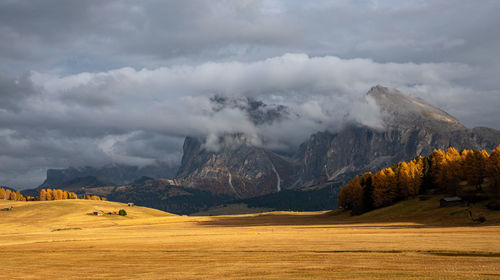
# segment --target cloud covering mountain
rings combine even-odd
[[[495,15],[500,9],[498,1],[484,1],[478,4],[449,1],[316,1],[309,3],[302,1],[150,1],[145,4],[131,1],[98,1],[73,2],[53,1],[3,2],[0,7],[0,183],[29,188],[41,184],[47,168],[90,165],[100,166],[111,162],[144,165],[159,160],[179,164],[184,136],[207,136],[210,141],[225,133],[242,132],[250,136],[252,144],[282,151],[298,145],[312,133],[323,130],[338,131],[345,123],[356,122],[373,127],[383,127],[381,114],[374,102],[364,95],[371,87],[378,84],[398,88],[447,111],[469,126],[481,125],[499,128],[500,117],[496,112],[500,99],[498,36],[491,36],[500,23]],[[255,121],[258,114],[271,117],[273,121]],[[217,150],[216,140],[206,144]],[[226,99],[222,105],[216,97]]]

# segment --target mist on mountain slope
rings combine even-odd
[[[0,113],[6,128],[0,129],[0,147],[3,160],[11,164],[2,166],[0,172],[5,184],[27,186],[40,183],[43,179],[46,168],[77,166],[99,166],[112,162],[144,166],[158,160],[178,165],[182,154],[182,145],[185,135],[207,138],[205,147],[216,151],[221,134],[242,133],[250,144],[284,152],[298,145],[314,132],[325,130],[336,131],[348,123],[357,123],[376,128],[383,128],[382,117],[375,102],[366,96],[366,92],[375,84],[382,84],[420,95],[435,93],[438,101],[440,93],[455,89],[458,95],[468,91],[453,82],[473,71],[469,67],[458,64],[439,63],[435,64],[389,63],[378,63],[368,59],[342,59],[333,56],[311,57],[304,54],[287,54],[282,56],[254,62],[205,63],[194,66],[183,65],[139,70],[124,68],[98,73],[84,73],[62,76],[49,73],[33,72],[14,80],[3,79],[1,84],[9,89],[9,95],[1,95],[5,102]]]

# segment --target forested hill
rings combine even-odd
[[[425,157],[418,157],[408,162],[401,162],[389,168],[382,169],[374,174],[368,172],[351,180],[348,185],[344,186],[339,193],[338,206],[346,210],[351,210],[353,214],[360,214],[378,208],[390,205],[396,202],[421,194],[439,193],[449,195],[459,195],[470,201],[489,200],[495,201],[500,199],[500,145],[489,154],[483,150],[464,150],[459,152],[454,148],[449,148],[445,151],[435,150],[429,155]]]

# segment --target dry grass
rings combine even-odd
[[[462,208],[435,209],[433,200],[423,203],[424,212],[413,209],[415,201],[377,211],[355,218],[337,212],[299,213],[275,213],[212,217],[181,217],[142,207],[127,207],[121,203],[89,201],[15,202],[0,201],[0,206],[13,205],[14,211],[0,211],[0,257],[2,261],[2,279],[206,279],[301,279],[305,278],[372,279],[392,278],[411,279],[498,279],[500,275],[500,227],[497,221],[498,213],[486,212],[488,221],[483,227],[471,224],[464,215],[448,215]],[[85,214],[97,209],[115,211],[125,208],[129,216],[93,216]]]
[[[242,214],[257,213],[268,212],[272,210],[268,208],[250,208],[247,204],[241,203],[235,203],[237,204],[232,204],[217,206],[211,208],[205,211],[203,211],[192,214],[192,216],[208,216],[229,215],[227,214],[234,215]]]

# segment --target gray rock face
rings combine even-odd
[[[451,146],[459,149],[485,149],[490,150],[500,143],[500,132],[496,130],[487,128],[477,128],[470,130],[449,114],[422,101],[411,98],[394,89],[377,86],[368,91],[367,98],[373,98],[384,115],[386,128],[382,130],[356,125],[349,125],[337,133],[320,132],[313,135],[300,147],[295,159],[303,162],[299,173],[300,180],[296,186],[310,185],[337,179],[346,179],[366,171],[375,171],[401,161],[407,161],[419,155],[428,155],[435,149],[446,149]]]
[[[290,188],[301,188],[329,181],[350,179],[354,175],[383,168],[404,160],[409,160],[417,156],[430,154],[434,149],[445,149],[449,147],[460,149],[485,149],[490,150],[500,143],[500,132],[494,129],[482,128],[469,129],[449,114],[420,100],[414,99],[396,90],[380,86],[376,86],[367,93],[367,98],[373,98],[384,115],[385,129],[377,129],[355,124],[348,125],[336,133],[326,131],[315,133],[299,147],[293,156],[289,157],[279,155],[263,148],[255,147],[244,141],[235,146],[226,145],[217,152],[203,149],[203,139],[187,137],[184,146],[184,156],[176,180],[177,184],[209,191],[216,194],[234,195],[239,198],[253,197]],[[233,137],[244,138],[241,134]]]
[[[226,135],[221,139],[222,147],[217,151],[210,151],[204,148],[202,139],[187,137],[185,141],[182,163],[175,180],[176,184],[192,188],[209,191],[219,195],[231,195],[237,198],[247,198],[279,191],[291,185],[292,179],[291,171],[294,170],[292,162],[272,152],[259,147],[252,146],[243,135]]]
[[[490,150],[500,144],[500,131],[487,128],[479,128],[469,129],[447,113],[420,100],[414,99],[394,89],[376,86],[367,93],[367,98],[372,98],[379,107],[383,116],[385,128],[378,129],[351,123],[337,132],[317,132],[287,156],[256,146],[243,134],[231,134],[221,136],[216,147],[209,147],[202,138],[186,137],[183,148],[184,152],[181,165],[176,174],[173,168],[161,164],[144,168],[116,165],[100,168],[72,168],[47,171],[47,179],[40,187],[55,187],[76,178],[82,178],[72,185],[79,186],[93,181],[95,185],[108,181],[116,185],[133,184],[116,188],[110,197],[123,200],[132,199],[167,209],[176,209],[181,212],[187,209],[198,209],[204,199],[214,203],[233,198],[250,198],[278,192],[287,189],[303,189],[313,185],[329,182],[341,182],[349,180],[355,175],[368,171],[375,171],[403,160],[409,160],[417,156],[430,154],[436,148],[445,149],[451,146],[460,149],[483,149]],[[278,106],[269,106],[253,100],[239,100],[233,101],[222,98],[215,98],[213,102],[215,107],[233,106],[244,109],[255,124],[264,123],[279,119],[288,114],[287,108]],[[175,198],[161,196],[166,191],[178,194]],[[171,180],[140,178],[144,176],[154,178],[175,178]]]
[[[367,94],[367,98],[373,98],[384,115],[384,120],[387,127],[394,128],[405,129],[415,127],[425,127],[440,131],[468,130],[465,126],[452,116],[445,112],[429,104],[425,103],[425,101],[412,98],[402,93],[396,89],[389,88],[378,85],[372,88]]]
[[[474,142],[477,146],[478,149],[482,149],[491,150],[496,147],[499,143],[500,135],[500,131],[494,129],[483,127],[475,127],[477,128],[473,128],[470,132],[470,136]]]
[[[63,187],[67,184],[78,178],[95,177],[102,181],[105,181],[117,185],[130,183],[144,176],[155,178],[171,178],[174,176],[177,169],[176,167],[171,167],[163,163],[152,164],[141,168],[136,166],[113,164],[99,168],[91,167],[58,169],[51,169],[47,170],[47,179],[37,188],[56,187]]]

